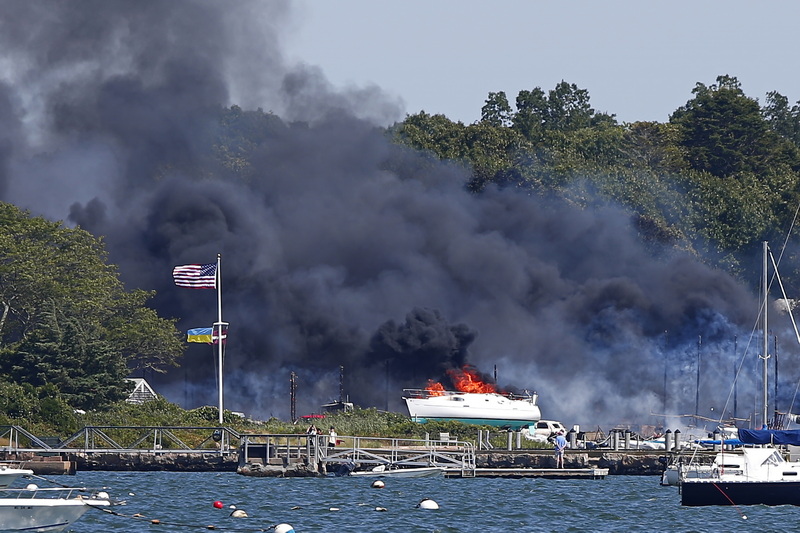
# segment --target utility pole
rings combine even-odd
[[[293,370],[290,374],[290,418],[293,423],[297,420],[296,413],[296,389],[297,385],[296,381],[297,377],[296,373]]]

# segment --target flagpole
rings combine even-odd
[[[224,342],[223,333],[222,310],[221,283],[221,253],[217,257],[216,282],[218,294],[218,320],[216,325],[217,329],[218,357],[218,389],[219,411],[218,415],[220,426],[223,422],[223,348]]]

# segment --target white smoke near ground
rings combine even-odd
[[[6,3],[0,26],[0,200],[102,235],[127,287],[157,290],[154,304],[163,316],[179,317],[181,329],[207,326],[216,319],[215,291],[190,291],[173,286],[170,274],[176,264],[213,262],[221,252],[225,319],[231,323],[225,363],[225,407],[253,416],[289,418],[289,373],[298,374],[297,414],[312,412],[339,395],[339,366],[345,367],[345,394],[359,405],[403,411],[402,388],[421,387],[450,368],[471,364],[487,375],[496,367],[500,388],[538,391],[544,416],[582,425],[649,423],[663,415],[723,409],[739,354],[729,349],[733,338],[747,331],[757,310],[754,296],[740,283],[683,252],[643,244],[624,209],[611,206],[580,209],[567,203],[512,190],[489,190],[478,196],[465,191],[465,170],[389,144],[378,125],[404,118],[400,102],[375,87],[336,89],[315,66],[286,64],[280,49],[281,28],[295,24],[289,2],[119,1],[43,1]],[[218,130],[219,108],[232,105],[275,112],[280,124],[254,152],[250,180],[215,174],[207,149]],[[187,407],[216,404],[214,354],[208,347],[191,345],[180,368],[151,378],[158,392]],[[696,406],[697,338],[704,337],[700,405]],[[739,387],[742,409],[751,413],[755,379]]]

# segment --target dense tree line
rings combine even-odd
[[[643,238],[705,252],[707,257],[717,257],[718,265],[737,273],[740,257],[764,239],[783,238],[800,200],[800,103],[790,107],[787,98],[774,91],[767,95],[764,107],[743,92],[737,78],[721,75],[713,85],[696,84],[692,99],[675,111],[667,123],[641,122],[619,124],[613,115],[597,112],[591,107],[588,91],[563,81],[547,92],[538,87],[518,92],[513,109],[505,92],[490,92],[482,109],[481,120],[471,125],[451,121],[442,115],[414,114],[389,131],[396,142],[430,152],[439,158],[460,161],[473,172],[468,187],[477,193],[490,186],[522,188],[540,195],[560,195],[576,203],[615,202],[631,210]]]
[[[125,378],[134,370],[147,368],[157,371],[176,364],[184,349],[174,321],[161,318],[145,304],[153,294],[142,290],[126,291],[118,278],[116,268],[108,263],[102,241],[79,228],[71,229],[20,210],[11,204],[0,203],[0,344],[0,374],[12,382],[34,388],[29,391],[35,396],[43,390],[57,402],[64,402],[73,408],[87,410],[105,407],[126,397],[130,387]]]

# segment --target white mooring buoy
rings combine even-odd
[[[294,527],[288,524],[283,523],[281,524],[276,525],[274,529],[275,533],[296,533]]]
[[[423,498],[417,505],[418,508],[423,509],[435,510],[439,508],[438,504],[433,500],[428,498]]]

